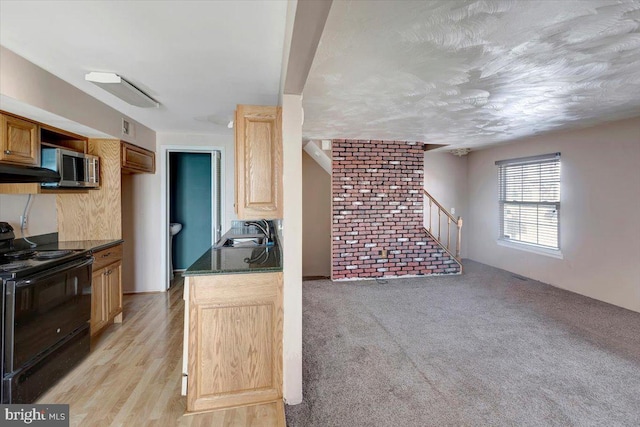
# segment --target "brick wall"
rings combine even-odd
[[[432,239],[423,231],[423,184],[424,170],[422,145],[414,142],[387,141],[333,140],[332,149],[332,279],[369,278],[392,276],[459,273],[459,265]],[[386,257],[379,252],[386,251]]]

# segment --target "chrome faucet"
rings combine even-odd
[[[264,220],[260,220],[258,221],[247,221],[243,224],[248,227],[252,225],[255,226],[260,229],[260,230],[266,237],[266,243],[269,243],[271,239],[270,229],[268,221]]]

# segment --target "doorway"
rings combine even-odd
[[[167,288],[171,286],[173,275],[185,270],[219,239],[222,221],[221,190],[221,152],[214,150],[173,149],[167,151],[166,161],[167,173],[166,183],[167,241],[166,254],[167,264]],[[176,230],[180,228],[176,235],[171,236],[170,230]],[[178,228],[170,225],[179,224]]]

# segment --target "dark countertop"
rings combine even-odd
[[[73,250],[77,249],[84,250],[88,250],[95,252],[115,246],[124,242],[121,238],[114,240],[93,240],[71,241],[63,241],[41,246],[38,247],[42,249],[65,250]],[[50,249],[49,246],[53,246]]]
[[[96,252],[125,242],[121,239],[107,240],[91,240],[69,241],[57,241],[57,233],[49,233],[51,234],[29,237],[30,240],[37,244],[34,250],[86,250]],[[16,239],[14,245],[16,249],[26,249],[31,247],[29,243],[24,241],[24,239]]]
[[[213,246],[209,249],[184,272],[184,276],[203,275],[232,274],[273,272],[282,271],[282,259],[281,248],[276,237],[275,245],[269,246],[245,247],[219,247]],[[232,228],[224,235],[237,237],[244,235],[245,231]]]

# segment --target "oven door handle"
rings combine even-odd
[[[35,282],[54,275],[70,270],[84,267],[90,265],[94,262],[94,258],[91,257],[87,259],[83,259],[79,261],[68,263],[52,269],[50,269],[43,273],[32,277],[26,280],[22,280],[15,283],[15,288],[19,288],[29,286]]]

